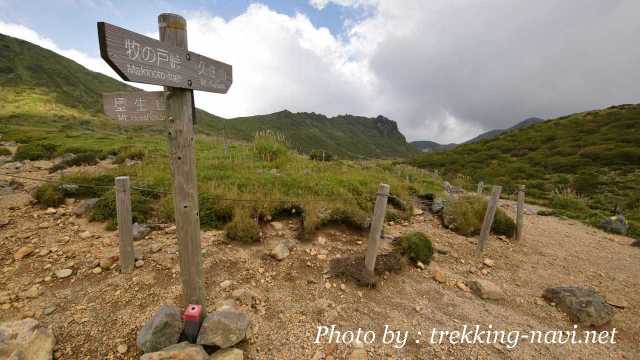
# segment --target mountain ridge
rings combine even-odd
[[[106,92],[138,90],[135,87],[87,69],[70,59],[32,43],[5,35],[0,34],[0,101],[5,105],[0,111],[0,118],[11,118],[12,122],[25,121],[25,115],[41,120],[60,116],[57,123],[64,123],[63,119],[73,118],[104,123],[108,120],[102,113],[101,94]],[[237,140],[250,141],[257,131],[268,129],[283,134],[293,148],[305,153],[324,151],[340,158],[405,158],[417,154],[415,148],[408,143],[395,122],[381,115],[373,118],[345,114],[331,117],[310,112],[295,113],[285,110],[276,113],[226,119],[209,113],[201,109],[196,109],[196,129],[209,135],[224,136]]]

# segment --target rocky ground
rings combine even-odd
[[[375,288],[359,287],[349,279],[330,276],[329,263],[333,258],[364,254],[367,235],[337,227],[324,229],[310,242],[296,241],[300,220],[294,217],[263,226],[264,241],[258,245],[246,246],[227,242],[222,231],[203,231],[202,242],[207,308],[212,310],[232,300],[249,315],[252,326],[250,338],[238,345],[248,359],[345,359],[354,351],[354,345],[314,344],[318,325],[336,325],[336,330],[374,330],[381,338],[385,327],[411,332],[402,350],[378,341],[363,348],[370,359],[636,359],[640,353],[640,279],[640,248],[631,247],[632,238],[611,235],[575,221],[527,214],[524,240],[517,243],[491,236],[488,249],[481,255],[476,254],[476,239],[459,236],[442,227],[438,220],[425,211],[404,223],[386,225],[383,252],[391,249],[390,238],[418,229],[429,235],[438,251],[431,263],[423,268],[409,265],[397,273],[386,273]],[[22,179],[23,187],[0,189],[0,322],[32,317],[50,328],[56,336],[55,359],[138,359],[142,353],[135,345],[137,331],[163,303],[182,306],[175,227],[168,223],[135,244],[139,259],[133,274],[120,274],[117,265],[117,233],[104,231],[104,224],[90,222],[73,214],[77,201],[52,210],[33,207],[29,193],[38,183]],[[480,345],[427,344],[431,328],[458,330],[465,324],[508,330],[570,330],[573,324],[563,312],[540,296],[547,287],[566,286],[594,287],[615,309],[614,320],[599,330],[617,328],[616,344],[542,345],[523,343],[510,350],[506,344]],[[469,280],[487,280],[498,293],[497,300],[480,298],[469,289]],[[24,176],[45,177],[47,164],[31,163],[19,169],[1,169]],[[283,239],[289,242],[292,250],[279,261],[269,254]],[[500,205],[513,215],[513,204],[504,200]]]

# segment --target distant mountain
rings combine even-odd
[[[477,136],[471,139],[464,142],[464,144],[474,143],[479,141],[492,139],[497,137],[503,133],[508,131],[525,128],[527,127],[544,121],[544,120],[536,117],[532,117],[526,119],[511,127],[506,129],[497,129],[488,131]]]
[[[10,121],[25,124],[28,118],[36,124],[42,123],[52,125],[54,117],[57,126],[70,126],[72,120],[83,122],[85,127],[94,129],[96,121],[108,127],[110,122],[102,115],[101,97],[104,92],[131,91],[135,88],[106,76],[89,70],[67,58],[28,42],[0,34],[0,125]],[[349,115],[342,115],[330,118],[317,113],[293,113],[285,110],[277,113],[229,119],[224,119],[197,109],[197,129],[201,132],[216,136],[224,135],[232,139],[250,141],[257,131],[268,129],[284,134],[291,147],[305,153],[315,150],[325,151],[341,158],[393,158],[408,157],[418,153],[399,131],[396,122],[381,116],[373,118]],[[159,131],[162,125],[157,125],[149,130]]]
[[[410,143],[422,152],[441,151],[448,150],[458,145],[454,143],[444,144],[440,144],[436,142],[432,141],[414,141]]]
[[[533,118],[528,118],[507,129],[497,129],[488,131],[462,143],[465,144],[475,143],[483,140],[487,140],[495,138],[504,133],[510,131],[524,128],[544,121],[543,119],[532,117]],[[453,149],[460,144],[454,143],[442,144],[432,141],[414,141],[410,143],[422,152],[439,152]]]

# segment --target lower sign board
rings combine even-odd
[[[107,93],[103,94],[103,108],[105,114],[122,124],[133,124],[164,121],[166,117],[166,92],[160,91],[152,92],[138,91],[136,92],[121,92]]]

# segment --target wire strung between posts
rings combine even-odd
[[[307,198],[299,199],[301,198],[287,199],[248,199],[216,197],[214,199],[220,201],[243,202],[251,202],[274,203],[274,202],[285,203],[323,202],[342,201],[352,201],[352,198],[339,197],[325,198]],[[56,184],[60,184],[62,186],[74,186],[101,189],[113,189],[115,186],[66,183],[60,183],[60,181],[30,177],[5,173],[0,173],[0,176],[4,176],[21,179]],[[148,192],[169,195],[173,194],[173,192],[136,186],[131,186],[131,189],[143,192]]]

